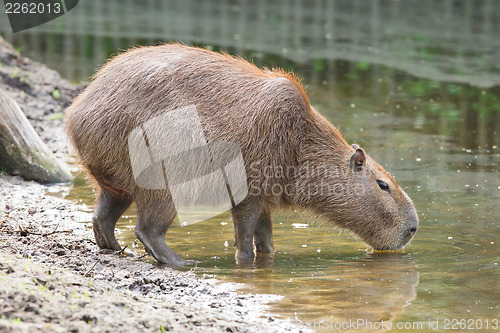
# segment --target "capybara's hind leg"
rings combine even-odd
[[[94,215],[92,220],[94,233],[97,244],[101,249],[107,249],[120,250],[121,248],[114,234],[114,230],[116,223],[125,210],[130,206],[132,199],[120,199],[113,196],[103,189],[99,192],[96,206],[94,211]]]
[[[170,200],[166,200],[164,196],[155,195],[157,196],[151,196],[146,200],[143,201],[139,198],[136,202],[138,214],[138,219],[135,231],[135,235],[143,244],[147,252],[151,254],[159,263],[175,267],[190,264],[194,261],[184,260],[167,245],[165,241],[165,236],[167,231],[175,218],[176,212],[173,204]]]
[[[274,253],[274,248],[272,232],[272,220],[271,215],[269,210],[263,207],[259,215],[257,224],[254,235],[254,242],[257,253]]]

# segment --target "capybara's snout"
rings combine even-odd
[[[417,230],[417,227],[411,227],[403,232],[403,236],[399,248],[403,247],[408,243],[409,243],[415,234]]]
[[[407,224],[408,224],[407,228],[403,230],[403,231],[399,248],[401,248],[408,244],[416,233],[417,231],[419,222],[417,214],[415,210],[413,209],[411,213]]]
[[[418,228],[419,222],[417,214],[415,209],[411,209],[408,213],[408,216],[399,235],[397,244],[394,246],[389,246],[390,249],[395,250],[401,249],[405,247],[412,239],[416,233]]]

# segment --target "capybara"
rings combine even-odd
[[[146,249],[158,262],[174,266],[188,264],[165,243],[165,235],[177,213],[171,190],[175,184],[166,177],[167,188],[142,186],[134,175],[132,156],[129,147],[131,134],[152,129],[156,135],[168,135],[177,124],[164,124],[156,119],[163,114],[190,106],[194,107],[207,143],[226,142],[238,147],[243,160],[248,189],[243,198],[231,206],[235,233],[236,257],[241,260],[252,260],[256,253],[274,253],[271,211],[278,207],[302,207],[331,221],[334,225],[350,229],[376,250],[396,250],[406,245],[417,231],[418,217],[412,201],[389,174],[357,145],[349,145],[338,130],[311,106],[305,91],[296,76],[278,69],[261,69],[241,58],[184,45],[168,44],[159,46],[136,48],[115,57],[100,69],[87,87],[74,101],[66,113],[66,124],[70,138],[84,166],[100,188],[93,218],[93,228],[98,247],[119,250],[120,246],[114,234],[115,223],[134,200],[139,214],[135,233]],[[164,167],[176,163],[174,159],[167,158],[159,162],[158,180],[161,184],[166,173]],[[169,149],[192,139],[172,139],[176,135],[169,135],[172,141],[159,149]],[[147,139],[143,150],[158,149]],[[189,169],[189,165],[177,165],[178,169]],[[224,179],[232,178],[228,171]]]

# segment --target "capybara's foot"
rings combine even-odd
[[[245,268],[246,267],[253,267],[254,261],[254,257],[240,257],[236,256],[236,265],[239,267]]]
[[[190,260],[188,260],[180,258],[180,260],[177,260],[173,263],[160,263],[160,265],[163,265],[176,268],[177,267],[185,266],[190,265],[196,265],[201,262],[200,261]]]
[[[164,265],[171,267],[178,267],[190,265],[194,265],[198,263],[199,263],[199,261],[191,260],[187,260],[180,257],[176,254],[177,258],[169,258],[168,261],[163,259],[159,259],[155,257],[158,260],[159,264]]]
[[[150,230],[146,230],[140,229],[140,222],[135,230],[135,234],[138,239],[142,242],[145,247],[146,251],[150,254],[157,260],[159,264],[162,264],[174,267],[182,266],[192,264],[195,262],[191,260],[186,260],[182,258],[166,244],[164,238],[164,234],[159,235],[155,233],[151,234]]]
[[[252,248],[252,251],[243,251],[236,248],[236,252],[235,256],[237,265],[242,267],[251,266],[253,265],[254,260],[255,256]]]
[[[105,234],[102,229],[101,224],[97,219],[95,216],[92,220],[93,224],[93,229],[96,242],[100,249],[111,249],[117,251],[122,249],[119,244],[114,235],[114,234],[109,235],[109,239],[106,238]]]
[[[95,217],[93,217],[92,220],[93,224],[92,228],[94,233],[95,239],[96,242],[100,249],[107,249],[108,247],[106,240],[103,235],[102,230],[99,223]]]
[[[94,233],[97,244],[101,249],[112,249],[116,251],[121,250],[121,247],[114,234],[114,229],[117,221],[121,215],[130,205],[132,201],[130,198],[124,199],[120,199],[113,196],[104,189],[102,189],[99,193],[94,213],[94,216],[92,220]]]

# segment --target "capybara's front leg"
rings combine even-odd
[[[274,248],[272,232],[272,220],[271,215],[269,209],[263,207],[260,212],[257,224],[254,235],[254,242],[257,253],[265,253],[274,254]]]
[[[232,209],[233,220],[235,231],[235,237],[236,257],[240,262],[245,261],[249,262],[253,261],[254,255],[254,245],[253,241],[254,235],[257,225],[258,219],[262,204],[261,201],[254,197],[249,197]]]
[[[102,249],[107,249],[120,250],[121,248],[114,234],[114,229],[117,221],[123,213],[130,205],[132,201],[131,199],[120,199],[113,196],[103,189],[101,189],[97,200],[96,207],[94,211],[94,215],[92,220],[93,224],[93,229],[97,245]]]
[[[135,235],[143,244],[147,252],[151,254],[159,263],[175,267],[190,264],[194,262],[190,260],[184,260],[167,245],[165,241],[165,237],[166,233],[173,221],[176,214],[175,208],[171,200],[166,200],[165,196],[157,195],[156,196],[150,195],[149,199],[143,200],[140,198],[136,200],[138,215],[138,219],[135,231]]]

